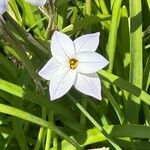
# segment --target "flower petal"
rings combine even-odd
[[[85,52],[92,52],[96,51],[97,48],[99,43],[99,37],[100,33],[98,31],[97,33],[84,35],[74,40],[75,47],[76,49],[76,53]]]
[[[44,4],[45,4],[47,0],[25,0],[28,2],[32,4],[32,5],[39,6],[44,6]]]
[[[51,78],[55,75],[53,74],[61,68],[59,67],[61,67],[59,62],[58,62],[53,56],[39,72],[38,71],[39,76],[40,76],[47,80],[51,80]]]
[[[75,81],[76,75],[76,71],[69,69],[66,67],[62,67],[60,70],[55,73],[55,75],[50,82],[50,88],[49,86],[51,100],[54,100],[59,98],[68,92],[74,83]]]
[[[99,100],[101,100],[101,87],[100,80],[97,74],[96,73],[92,74],[84,75],[86,74],[77,73],[77,76],[76,81],[74,85],[76,89],[87,95],[89,95],[98,99]]]
[[[52,37],[51,46],[51,51],[53,56],[58,60],[62,62],[62,61],[67,60],[70,58],[72,58],[75,54],[75,49],[73,41],[66,35],[60,32],[56,31],[55,31]]]
[[[83,73],[93,73],[99,70],[100,70],[105,67],[108,63],[108,62],[104,57],[99,54],[95,52],[85,52],[78,54],[76,57],[76,58],[78,61],[79,62],[77,67],[77,71]]]
[[[0,15],[1,15],[7,10],[7,6],[8,2],[7,0],[0,0]]]

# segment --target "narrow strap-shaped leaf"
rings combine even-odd
[[[130,82],[140,88],[142,88],[143,74],[143,63],[142,56],[143,58],[142,45],[142,12],[141,0],[129,0],[130,16],[130,53],[131,57],[130,70]],[[133,123],[137,123],[138,121],[138,116],[140,108],[140,99],[139,99],[133,95],[130,95],[129,98],[127,108],[127,117],[129,121]]]
[[[21,119],[26,120],[28,121],[44,127],[47,128],[49,128],[62,137],[68,141],[78,149],[82,149],[81,148],[77,143],[77,142],[73,140],[73,139],[68,136],[63,132],[60,130],[55,126],[46,121],[41,118],[35,116],[31,114],[16,108],[2,104],[0,104],[0,112],[6,114],[17,117]]]
[[[29,148],[28,148],[24,133],[23,128],[23,123],[17,118],[13,118],[13,122],[14,134],[16,137],[21,150],[29,150]]]
[[[102,89],[104,92],[107,98],[115,110],[121,124],[122,124],[124,120],[123,113],[122,113],[120,108],[118,104],[112,95],[109,91],[104,83],[102,83]]]
[[[130,93],[134,95],[142,100],[146,103],[150,105],[150,95],[141,89],[125,80],[113,74],[106,72],[108,71],[101,70],[103,71],[98,72],[102,78],[103,79],[112,84],[117,86],[118,87],[119,87],[124,90],[125,90]]]
[[[139,138],[150,138],[150,127],[142,125],[131,124],[129,125],[114,125],[104,126],[104,127],[107,132],[109,132],[111,137],[119,138],[123,139],[124,143],[126,140],[127,142],[127,138],[125,139],[122,138],[124,137]],[[85,132],[80,133],[73,136],[77,141],[81,141],[83,140],[82,146],[86,146],[94,143],[106,141],[106,137],[102,134],[101,134],[97,128],[92,128],[94,129],[90,129]],[[72,145],[65,140],[63,140],[61,144],[63,145],[61,146],[65,148],[65,150],[72,150],[74,149]],[[144,148],[143,146],[142,150],[146,150],[145,147],[144,142],[143,144]],[[87,137],[85,141],[84,137]],[[121,142],[119,145],[122,146]],[[130,144],[131,146],[129,147],[132,147],[131,143]],[[127,148],[126,145],[125,148]]]
[[[45,107],[49,109],[52,109],[53,111],[65,116],[66,117],[71,119],[72,121],[75,120],[75,116],[73,114],[70,110],[63,106],[59,103],[55,102],[57,103],[51,102],[49,101],[47,96],[37,94],[33,92],[27,90],[21,87],[4,80],[0,79],[0,90],[4,91],[13,95],[22,98],[19,100],[23,100],[24,99],[40,105]]]
[[[115,144],[115,142],[109,135],[106,130],[104,130],[92,116],[78,103],[72,95],[68,94],[68,95],[72,101],[80,110],[91,122],[101,133],[102,134],[103,134],[114,148],[118,150],[122,150],[121,149],[119,145],[118,146],[116,142]]]
[[[118,28],[120,19],[120,15],[121,7],[122,0],[115,0],[114,3],[112,13],[112,17],[110,25],[110,29],[108,42],[107,49],[106,49],[109,59],[110,64],[109,65],[109,71],[112,72],[114,63],[115,53],[116,43]]]

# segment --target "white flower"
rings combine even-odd
[[[46,2],[48,0],[25,0],[28,2],[32,4],[32,5],[39,6],[43,6]]]
[[[0,0],[0,15],[1,15],[6,11],[7,11],[8,0]],[[39,6],[43,6],[46,2],[46,0],[25,0],[28,2],[32,4],[32,5]]]
[[[0,15],[1,15],[7,10],[7,6],[8,0],[0,0]]]
[[[50,82],[49,89],[51,101],[52,100],[59,98],[68,92],[73,85],[74,85],[76,89],[87,95],[93,96],[94,97],[100,100],[101,98],[101,87],[100,80],[96,72],[97,71],[105,67],[108,63],[108,62],[104,57],[99,54],[95,52],[98,46],[99,42],[99,35],[100,33],[89,34],[82,36],[78,38],[73,41],[66,35],[60,32],[56,31],[55,31],[52,37],[51,43],[51,47],[52,57],[46,64],[39,72],[38,74],[42,77],[47,80],[51,80]]]

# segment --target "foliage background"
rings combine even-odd
[[[48,4],[40,8],[31,5],[23,0],[10,0],[8,11],[3,14],[0,21],[0,117],[0,149],[3,150],[40,150],[60,149],[65,150],[82,149],[99,148],[105,146],[111,149],[144,150],[150,150],[150,145],[149,141],[150,135],[150,111],[149,107],[150,103],[150,38],[150,0],[123,0],[57,0],[54,3],[50,0]],[[98,101],[90,97],[85,96],[73,89],[66,95],[57,101],[51,102],[48,95],[48,84],[36,74],[51,56],[50,49],[51,36],[54,30],[58,30],[70,35],[72,39],[84,34],[97,32],[101,33],[98,52],[108,59],[110,63],[108,67],[98,73],[102,81],[102,88],[103,100]]]

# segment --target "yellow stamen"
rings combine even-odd
[[[73,58],[69,60],[69,63],[70,69],[74,69],[73,70],[77,67],[78,63],[78,60],[74,58]]]

